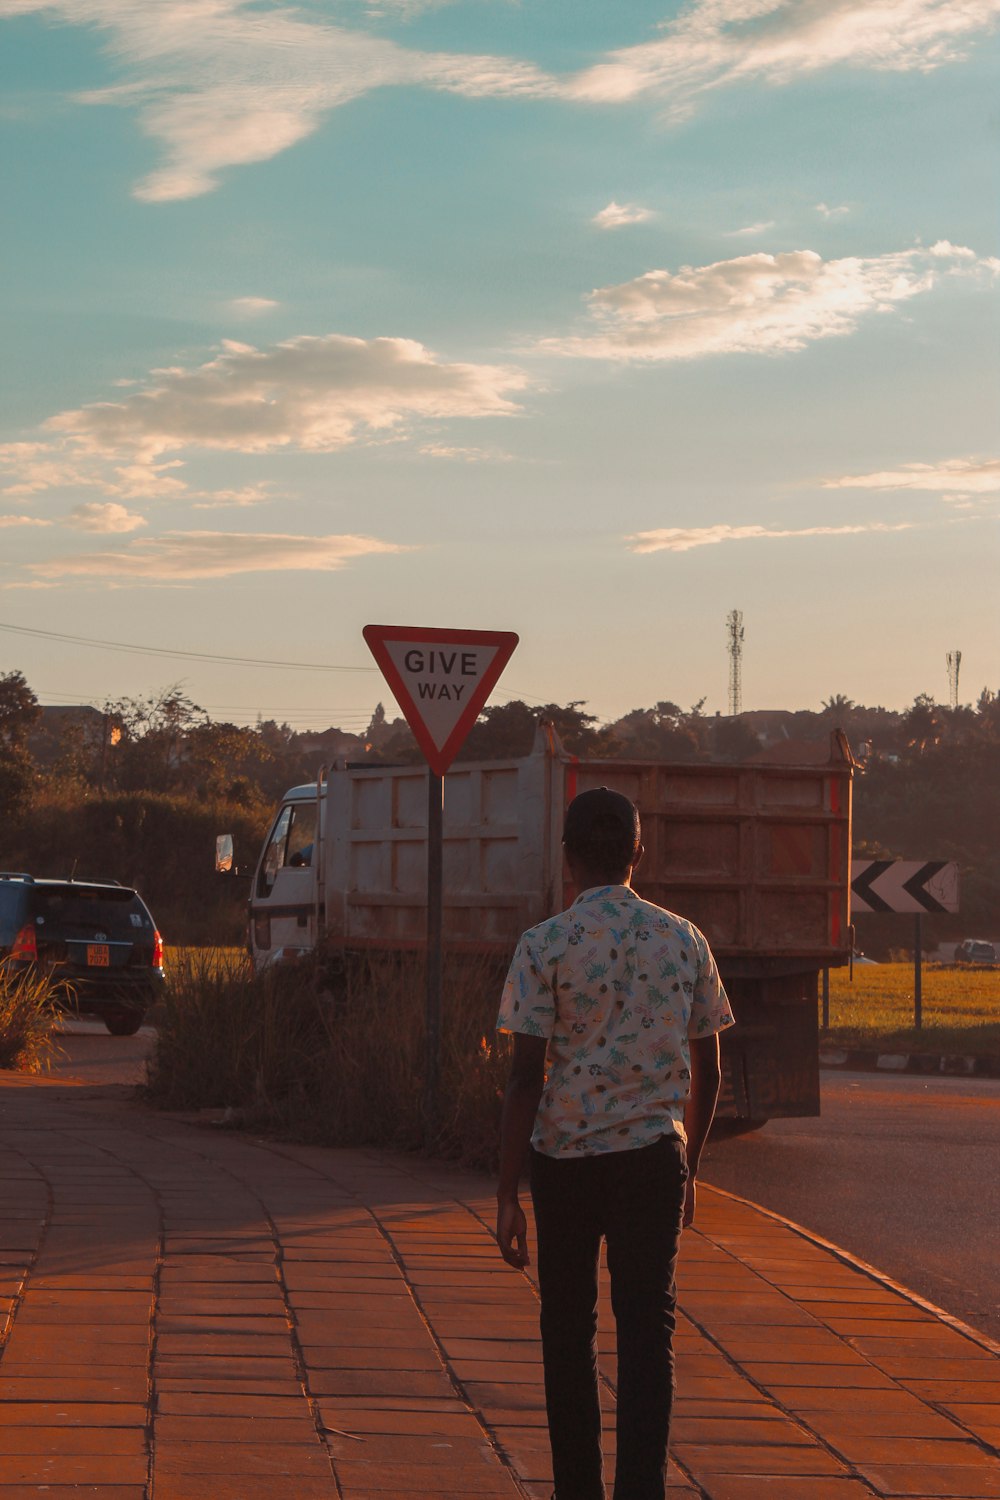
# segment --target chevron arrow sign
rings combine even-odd
[[[957,912],[959,908],[959,880],[957,863],[944,861],[861,860],[852,862],[851,879],[851,914],[878,912],[923,913]]]

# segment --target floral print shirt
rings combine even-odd
[[[547,1077],[531,1142],[537,1151],[550,1156],[577,1156],[641,1147],[672,1131],[684,1139],[683,1110],[690,1091],[690,1039],[711,1035],[735,1024],[713,957],[704,937],[691,923],[641,898],[628,886],[607,886],[584,890],[569,909],[524,933],[509,968],[496,1029],[548,1038]]]

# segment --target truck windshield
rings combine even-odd
[[[261,867],[258,882],[258,895],[267,896],[273,887],[280,869],[287,866],[295,868],[309,867],[312,863],[316,828],[316,806],[312,801],[298,804],[288,804],[283,807],[272,830]]]

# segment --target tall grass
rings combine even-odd
[[[923,966],[922,976],[922,1028],[918,1031],[914,1025],[914,971],[912,962],[855,966],[852,980],[847,969],[830,970],[830,1028],[823,1037],[844,1046],[868,1047],[877,1045],[882,1051],[907,1050],[1000,1056],[1000,968]]]
[[[0,1068],[26,1072],[39,1072],[44,1068],[54,1045],[53,1034],[56,1015],[53,988],[48,976],[16,967],[7,960],[0,960]]]
[[[176,957],[149,1072],[148,1096],[166,1108],[231,1110],[237,1122],[316,1144],[420,1147],[474,1166],[491,1166],[495,1159],[501,1095],[507,1072],[507,1048],[493,1036],[502,974],[494,961],[459,954],[446,958],[443,986],[438,1102],[432,1119],[425,1115],[424,969],[422,955],[357,955],[333,973],[321,962],[282,967],[254,976],[242,954],[190,950]]]

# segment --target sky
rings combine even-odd
[[[362,728],[387,691],[361,637],[366,623],[518,631],[521,642],[492,700],[581,701],[603,721],[662,700],[728,711],[727,614],[744,612],[743,707],[818,708],[831,694],[902,709],[923,691],[947,702],[946,652],[962,650],[961,700],[999,687],[1000,342],[997,337],[1000,0],[636,0],[628,6],[542,0],[0,0],[3,394],[0,404],[0,671],[22,670],[43,703],[100,703],[177,684],[216,719]]]

